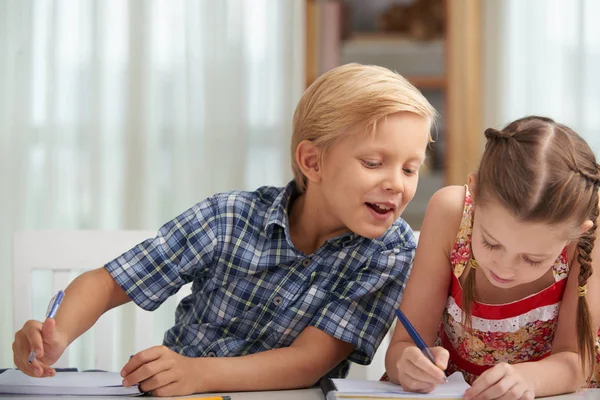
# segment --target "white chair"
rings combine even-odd
[[[351,363],[351,367],[347,378],[354,379],[379,380],[385,372],[385,356],[391,340],[396,324],[396,317],[395,319],[386,335],[382,341],[373,358],[371,364],[367,365],[362,365]],[[416,241],[418,242],[420,234],[420,231],[414,231]]]
[[[59,290],[64,289],[78,275],[86,271],[100,267],[144,240],[155,236],[157,231],[28,231],[16,233],[13,240],[14,312],[14,331],[20,329],[26,321],[33,318],[43,321],[49,299]],[[105,313],[92,328],[73,343],[54,366],[59,367],[76,367],[82,369],[95,369],[118,371],[132,354],[145,348],[160,344],[165,330],[172,325],[177,298],[171,298],[158,310],[152,313],[145,311],[131,303]]]

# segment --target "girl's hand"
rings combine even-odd
[[[519,399],[524,400],[533,400],[535,396],[535,388],[533,383],[526,381],[524,377],[511,365],[506,363],[500,363],[486,371],[476,379],[471,387],[465,393],[464,400],[490,400],[494,399],[513,400]]]
[[[404,349],[400,358],[397,363],[398,376],[397,380],[404,390],[413,392],[426,393],[431,392],[437,385],[445,382],[445,377],[444,370],[446,369],[449,357],[448,351],[442,347],[436,347],[430,348],[436,362],[435,366],[417,346],[411,346]]]

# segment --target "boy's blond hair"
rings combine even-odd
[[[337,67],[320,76],[305,92],[299,102],[294,113],[291,152],[292,168],[298,191],[302,194],[306,188],[306,180],[296,160],[296,149],[303,140],[310,140],[326,152],[342,136],[360,131],[375,132],[377,122],[389,115],[399,112],[411,112],[428,119],[431,127],[437,115],[436,111],[421,93],[402,76],[383,67],[352,63]]]

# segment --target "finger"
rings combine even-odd
[[[51,377],[56,375],[56,371],[52,368],[47,368],[44,372],[42,376],[43,377]]]
[[[430,350],[433,354],[436,366],[443,370],[446,370],[448,364],[449,358],[449,354],[448,350],[442,347],[434,347],[430,349]]]
[[[497,383],[506,375],[506,371],[500,363],[484,372],[475,380],[470,388],[466,392],[465,390],[464,400],[469,400],[473,399],[486,390]]]
[[[56,371],[50,366],[38,359],[35,359],[30,365],[35,372],[35,376],[41,377],[42,376],[48,376],[48,374],[53,373]]]
[[[419,369],[431,377],[431,382],[436,383],[440,383],[444,382],[445,378],[445,372],[436,365],[431,362],[422,352],[418,351],[418,354],[414,358],[410,359],[415,367]],[[424,379],[428,381],[430,380]]]
[[[143,365],[159,358],[163,354],[163,350],[164,346],[155,346],[137,353],[133,356],[130,359],[121,370],[121,376],[126,377],[139,368]]]
[[[48,344],[52,344],[56,342],[55,337],[55,320],[52,318],[47,318],[42,325],[41,330],[42,338],[44,343]],[[41,355],[36,354],[39,358],[43,357],[43,351]]]
[[[171,370],[166,370],[154,375],[140,383],[140,390],[143,392],[152,392],[160,388],[176,382],[176,374]]]
[[[23,357],[27,352],[27,350],[30,346],[28,340],[22,336],[16,337],[12,347],[13,349],[13,360],[18,369],[27,375],[32,376],[41,376],[44,371],[42,367],[41,369],[35,359],[30,364],[28,361],[28,357]]]
[[[425,370],[418,365],[411,361],[411,365],[406,369],[405,374],[413,379],[426,383],[435,385],[436,384],[442,383],[445,376],[440,369],[432,365],[427,358],[428,363],[439,372],[441,373],[442,377],[433,375],[427,370]]]
[[[28,321],[25,328],[22,331],[25,338],[27,342],[27,349],[23,349],[23,355],[29,364],[29,356],[31,351],[34,351],[36,357],[41,357],[43,354],[43,347],[42,324],[38,321]]]
[[[419,380],[412,377],[407,374],[403,374],[405,375],[399,377],[399,381],[402,387],[405,391],[421,393],[428,393],[432,391],[436,386],[436,384],[429,382]]]
[[[475,400],[490,400],[494,399],[515,400],[519,399],[525,390],[525,385],[519,385],[516,381],[509,379],[503,379],[498,382],[482,392],[477,396],[472,399]]]
[[[144,364],[134,371],[124,377],[123,384],[125,386],[129,386],[137,384],[147,380],[163,372],[168,370],[172,368],[172,363],[167,360],[163,358],[158,359],[145,364]]]
[[[30,334],[27,335],[30,346],[30,350],[35,353],[35,358],[40,359],[44,358],[44,343],[52,343],[54,339],[55,323],[54,319],[47,319],[42,324],[37,321],[32,321],[32,329],[29,329]],[[28,363],[32,363],[33,360],[28,353]]]
[[[535,397],[534,392],[531,390],[527,390],[529,389],[525,390],[519,399],[520,400],[533,400]]]

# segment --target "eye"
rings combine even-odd
[[[490,249],[488,250],[493,250],[498,248],[500,246],[492,244],[487,241],[483,238],[482,239],[482,243],[484,247]]]
[[[534,267],[538,267],[538,266],[542,265],[542,261],[534,261],[526,257],[523,257],[523,260],[529,264]]]
[[[409,176],[416,175],[418,171],[417,169],[407,168],[403,168],[403,172],[407,175]]]
[[[378,161],[368,160],[361,160],[362,164],[367,168],[372,169],[379,167],[382,163]]]

